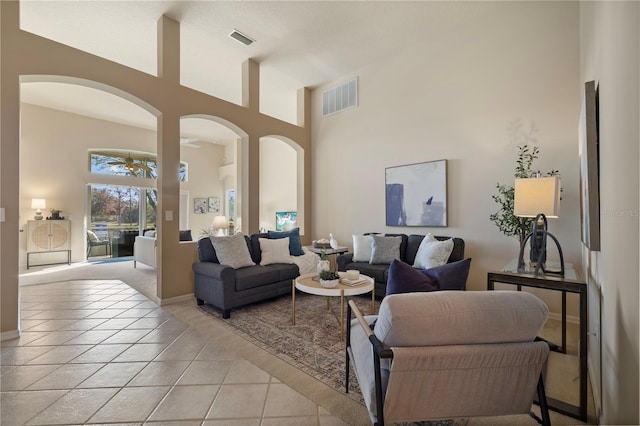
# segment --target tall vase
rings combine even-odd
[[[317,268],[317,272],[319,275],[321,271],[326,270],[330,270],[330,264],[328,260],[320,260],[318,263]]]

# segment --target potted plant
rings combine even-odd
[[[61,219],[60,214],[63,211],[61,210],[51,208],[53,209],[50,209],[52,215],[51,218],[53,220],[57,220]]]
[[[325,288],[332,288],[336,287],[339,283],[340,278],[338,273],[328,270],[324,270],[319,273],[320,285]]]
[[[490,215],[490,220],[495,223],[501,232],[507,236],[512,236],[519,240],[520,246],[531,230],[534,218],[518,217],[514,215],[514,196],[515,192],[513,184],[507,185],[497,183],[498,194],[492,196],[493,200],[500,205],[500,209],[495,213]],[[518,155],[516,163],[514,178],[530,178],[535,176],[541,172],[532,169],[534,160],[538,158],[539,150],[537,146],[530,147],[526,144],[518,147]],[[559,175],[559,170],[552,170],[544,175],[547,176],[554,176]]]
[[[319,274],[323,271],[329,271],[330,269],[330,263],[328,259],[328,256],[324,250],[321,250],[319,256],[320,256],[320,260],[318,262],[317,269],[317,273]]]

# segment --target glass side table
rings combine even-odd
[[[502,271],[489,271],[487,278],[487,290],[491,291],[495,289],[495,283],[516,285],[518,291],[521,291],[523,286],[558,291],[562,292],[562,345],[557,352],[566,353],[566,293],[576,293],[579,297],[579,401],[578,406],[553,398],[548,398],[549,408],[561,413],[578,419],[587,423],[587,318],[587,287],[585,282],[577,279],[575,271],[571,264],[565,263],[565,278],[557,275],[549,275],[517,272],[517,259],[504,267]],[[550,262],[549,267],[554,270],[554,265]]]

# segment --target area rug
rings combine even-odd
[[[291,297],[285,296],[232,310],[230,319],[222,319],[222,311],[208,304],[202,305],[201,309],[244,338],[340,392],[345,392],[345,342],[340,340],[340,328],[337,318],[327,311],[327,302],[325,297],[296,293],[296,325],[292,324]],[[348,396],[362,403],[362,397],[354,374],[351,370]],[[353,297],[362,312],[369,312],[371,305],[371,297]],[[339,297],[328,298],[333,312],[339,313]],[[376,310],[380,304],[376,300]]]

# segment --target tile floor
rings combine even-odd
[[[0,344],[0,425],[146,424],[181,425],[347,425],[323,408],[233,352],[227,350],[122,282],[115,280],[83,280],[21,287],[21,337]]]

